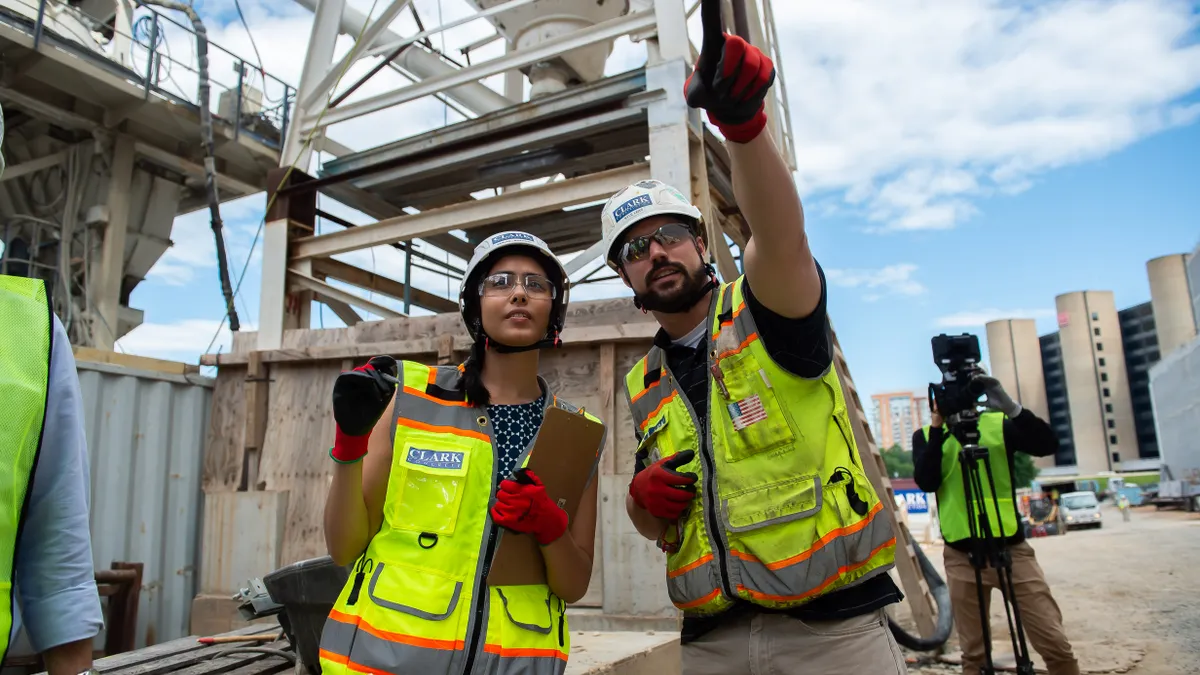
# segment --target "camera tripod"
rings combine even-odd
[[[996,570],[999,588],[1004,604],[1018,675],[1034,675],[1034,667],[1030,658],[1019,608],[1013,587],[1011,555],[1004,540],[1002,525],[998,536],[992,532],[984,497],[981,464],[986,473],[996,520],[1000,521],[1001,513],[987,447],[979,447],[978,414],[972,410],[955,415],[950,421],[951,432],[963,443],[958,457],[962,474],[972,550],[969,556],[975,575],[985,653],[984,675],[996,675],[992,655],[991,633],[982,574],[984,568],[990,566]]]

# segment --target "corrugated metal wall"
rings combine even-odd
[[[195,374],[183,375],[131,369],[123,366],[80,361],[76,364],[82,391],[91,476],[90,511],[95,569],[108,569],[113,561],[142,562],[144,567],[138,618],[137,648],[188,635],[190,607],[196,592],[202,503],[201,484],[203,448],[215,381]]]

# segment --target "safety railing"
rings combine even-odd
[[[63,0],[11,0],[0,8],[0,20],[31,35],[35,51],[47,44],[105,65],[108,70],[141,89],[146,100],[154,96],[195,107],[199,105],[199,74],[195,31],[185,16],[173,17],[170,12],[139,3],[130,14],[125,15],[124,3],[117,2],[117,15],[111,19],[100,19]],[[210,108],[214,118],[231,126],[236,137],[246,134],[270,147],[280,148],[291,122],[296,89],[251,62],[208,40],[208,75],[211,87]]]

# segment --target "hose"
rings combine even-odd
[[[210,83],[208,71],[208,44],[206,28],[193,7],[173,0],[137,0],[139,5],[153,5],[185,13],[189,16],[195,30],[197,46],[198,66],[198,102],[205,155],[204,162],[206,191],[217,252],[219,277],[229,319],[230,330],[236,332],[240,329],[229,273],[220,212],[215,163],[215,146],[213,133],[212,114],[210,110]]]
[[[909,634],[888,616],[889,629],[899,644],[915,651],[932,651],[942,646],[950,636],[952,625],[952,615],[949,588],[920,546],[912,545],[923,575],[935,602],[937,619],[933,635],[928,638]]]

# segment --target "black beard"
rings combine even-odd
[[[685,282],[678,288],[662,293],[649,290],[637,296],[644,310],[670,314],[686,312],[694,307],[703,297],[707,290],[706,286],[711,281],[704,265],[691,272],[680,264],[665,262],[654,267],[647,275],[647,287],[653,277],[664,269],[672,269],[685,276]]]

